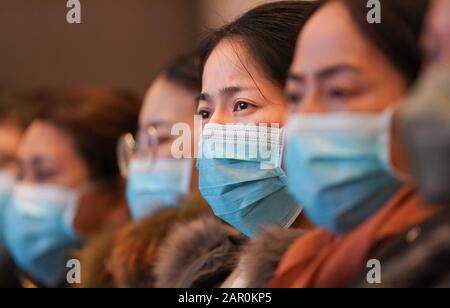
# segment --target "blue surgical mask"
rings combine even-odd
[[[0,171],[0,249],[1,251],[4,247],[3,238],[3,233],[4,215],[5,209],[12,191],[13,187],[15,183],[15,177],[11,174],[7,172],[3,171]]]
[[[231,225],[247,236],[254,237],[266,228],[273,227],[288,228],[297,219],[301,211],[300,207],[288,193],[285,173],[281,168],[283,145],[283,132],[279,128],[243,125],[227,125],[207,124],[204,129],[201,140],[199,158],[197,162],[199,173],[199,187],[200,191],[217,216]]]
[[[151,159],[135,159],[130,162],[129,174],[127,186],[127,197],[132,218],[136,220],[152,214],[161,209],[167,207],[175,207],[179,206],[180,199],[187,195],[190,190],[193,163],[191,159],[158,159],[153,160]]]
[[[348,233],[366,220],[386,204],[389,199],[400,189],[402,183],[394,173],[390,163],[390,140],[393,112],[389,111],[378,115],[345,113],[317,115],[296,115],[292,116],[287,126],[287,138],[286,169],[288,174],[290,191],[303,206],[307,215],[316,225],[326,228],[332,233],[340,235]]]
[[[59,187],[23,184],[19,183],[14,190],[5,213],[5,240],[10,252],[18,266],[28,274],[34,280],[46,287],[55,287],[62,283],[67,272],[66,263],[70,257],[69,253],[80,246],[80,241],[75,233],[73,225],[79,201],[79,194],[74,191]]]

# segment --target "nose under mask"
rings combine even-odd
[[[29,275],[34,280],[47,287],[55,287],[62,283],[67,270],[66,263],[72,250],[80,247],[81,242],[75,232],[73,225],[79,202],[80,196],[77,192],[60,187],[41,185],[31,185],[19,183],[14,189],[5,212],[5,224],[4,233],[7,246],[17,265]]]
[[[227,125],[207,124],[204,129],[200,144],[201,153],[197,163],[199,174],[199,187],[200,191],[217,216],[231,225],[247,236],[253,237],[269,227],[278,227],[287,228],[297,219],[301,212],[301,208],[288,193],[286,176],[281,167],[283,146],[283,129],[244,125]]]
[[[307,216],[317,225],[325,228],[336,235],[346,234],[358,226],[380,209],[401,188],[402,184],[390,164],[390,134],[393,112],[389,111],[379,115],[345,113],[316,115],[295,115],[290,118],[287,127],[287,145],[286,164],[290,193],[304,206]]]
[[[145,217],[167,207],[178,207],[181,198],[189,194],[192,175],[193,162],[189,159],[147,159],[137,159],[130,162],[130,172],[127,184],[127,198],[133,219],[137,220]]]

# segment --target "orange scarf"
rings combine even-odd
[[[315,229],[297,240],[291,247],[282,260],[272,281],[269,286],[273,288],[336,288],[349,286],[362,272],[371,253],[382,243],[402,233],[412,226],[422,222],[433,215],[438,210],[433,206],[425,206],[412,188],[406,187],[396,194],[390,202],[382,209],[367,221],[344,237],[337,237],[322,229]]]

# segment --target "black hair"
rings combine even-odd
[[[283,87],[286,81],[289,68],[293,59],[297,39],[300,31],[306,21],[314,12],[321,5],[321,1],[280,1],[259,6],[249,11],[236,20],[212,32],[203,44],[202,68],[204,66],[208,58],[219,43],[226,39],[232,39],[238,37],[243,38],[248,50],[270,79]]]
[[[166,68],[164,72],[164,76],[167,80],[176,84],[188,90],[197,92],[201,92],[201,62],[200,55],[198,51],[194,51],[194,52],[179,56],[174,59]]]
[[[370,39],[389,60],[402,74],[410,85],[418,78],[423,62],[423,55],[420,44],[420,38],[422,30],[429,4],[429,0],[380,0],[381,6],[381,23],[369,23],[367,20],[367,15],[369,11],[367,7],[367,1],[355,0],[340,0],[348,10],[353,20],[364,35]]]

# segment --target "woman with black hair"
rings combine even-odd
[[[197,51],[176,58],[163,70],[151,84],[145,97],[140,113],[137,133],[131,131],[123,135],[119,142],[118,149],[119,166],[127,181],[127,201],[132,220],[120,228],[106,231],[95,239],[82,253],[83,271],[83,282],[81,286],[86,288],[97,287],[154,287],[155,281],[153,269],[156,254],[161,243],[174,225],[201,217],[210,215],[209,208],[198,192],[197,175],[192,154],[188,157],[175,158],[171,150],[176,138],[172,133],[172,129],[177,123],[181,123],[193,133],[196,99],[200,93],[201,83],[200,61]]]
[[[450,13],[450,2],[445,0],[433,0],[422,36],[423,47],[427,55],[427,66],[422,72],[420,82],[410,94],[403,104],[399,119],[399,128],[408,151],[409,160],[414,173],[415,184],[423,199],[432,204],[439,211],[436,215],[422,223],[414,226],[378,248],[370,257],[379,260],[383,266],[383,282],[375,287],[416,288],[432,287],[445,288],[450,287],[450,266],[448,261],[450,257],[450,74],[450,25],[448,17]],[[364,278],[356,286],[363,287],[371,287]]]
[[[270,277],[281,255],[295,237],[302,232],[295,229],[308,227],[301,212],[301,207],[288,193],[285,183],[286,177],[282,168],[283,132],[288,108],[283,91],[289,66],[293,56],[297,35],[307,19],[319,6],[321,2],[299,1],[282,1],[259,6],[249,11],[236,20],[211,33],[206,42],[203,63],[202,93],[199,97],[197,113],[202,116],[205,126],[201,140],[198,162],[200,192],[218,217],[235,229],[214,221],[197,221],[178,227],[161,246],[155,271],[158,287],[263,287]],[[261,236],[244,248],[242,255],[233,247],[244,245],[245,239],[238,236],[236,230],[248,237],[253,238]],[[268,249],[266,244],[274,240],[277,244]],[[261,148],[268,149],[268,156],[263,157]],[[267,229],[278,227],[277,231],[266,234]],[[225,144],[228,150],[223,153],[220,146]]]
[[[368,10],[364,1],[352,0],[329,1],[310,19],[300,35],[294,61],[291,67],[287,90],[293,111],[288,125],[286,162],[290,190],[298,201],[304,205],[306,214],[318,227],[297,240],[285,255],[269,287],[347,287],[362,271],[366,273],[373,269],[373,263],[368,263],[371,255],[379,245],[427,219],[434,213],[435,209],[424,205],[412,183],[408,180],[411,173],[406,161],[408,156],[395,129],[398,104],[416,80],[421,69],[422,57],[420,46],[420,36],[428,4],[427,0],[398,0],[384,1],[381,6],[382,24],[370,24],[366,18]]]

